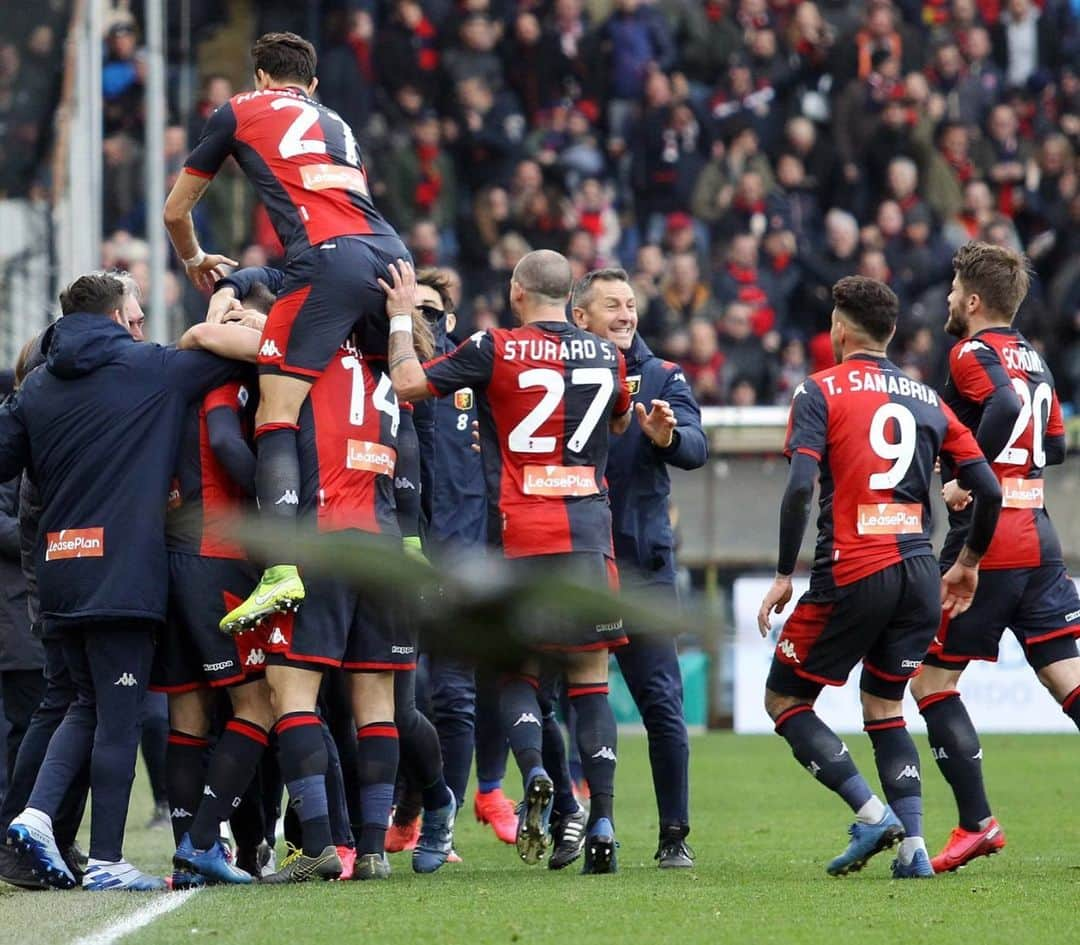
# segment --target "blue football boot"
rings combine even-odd
[[[854,823],[849,827],[850,841],[844,852],[832,860],[826,868],[828,875],[838,876],[861,870],[872,856],[890,847],[904,838],[904,827],[890,807],[886,806],[882,818],[875,824]]]
[[[174,866],[180,870],[185,870],[198,874],[211,883],[232,884],[251,884],[254,880],[249,873],[231,864],[224,845],[217,839],[212,846],[205,850],[196,850],[188,834],[184,834],[173,858]]]
[[[443,807],[435,810],[424,810],[419,837],[412,854],[412,867],[414,872],[426,874],[436,872],[446,862],[453,845],[453,831],[457,810],[456,799],[451,791],[449,803]]]
[[[61,889],[72,889],[78,884],[63,858],[51,830],[38,823],[35,816],[26,816],[25,812],[13,819],[7,831],[7,842],[18,851],[23,861],[33,873],[51,887]]]

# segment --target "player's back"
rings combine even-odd
[[[942,451],[952,451],[958,464],[981,457],[971,437],[929,387],[911,378],[886,359],[857,354],[834,367],[813,375],[797,389],[793,402],[787,452],[804,452],[820,460],[821,472],[819,533],[812,582],[846,585],[912,556],[932,554],[930,492],[935,460]]]
[[[189,171],[211,177],[229,154],[233,154],[263,202],[289,258],[324,241],[341,236],[397,236],[375,207],[355,137],[346,122],[332,110],[293,87],[243,93],[233,97],[209,118],[202,137],[186,163]]]
[[[340,349],[313,386],[300,415],[301,496],[297,497],[302,512],[314,512],[320,531],[334,531],[352,528],[374,533],[399,533],[394,512],[393,480],[397,454],[397,435],[400,418],[399,407],[388,374],[373,371],[358,351],[348,343]]]
[[[997,388],[1007,382],[1019,399],[1020,410],[1003,450],[988,460],[1002,487],[1002,510],[995,536],[980,566],[985,569],[1031,567],[1063,561],[1060,543],[1045,508],[1044,468],[1047,464],[1047,441],[1064,437],[1065,429],[1053,379],[1041,356],[1018,330],[1005,326],[988,328],[954,345],[949,357],[950,375],[943,397],[959,418],[973,433],[979,428],[987,402]],[[950,515],[951,530],[942,556],[951,561],[970,518],[970,510]]]
[[[480,407],[489,500],[496,501],[502,518],[504,551],[509,557],[588,551],[611,555],[611,522],[604,482],[611,416],[629,409],[625,386],[625,364],[614,345],[566,322],[535,322],[513,330],[492,330],[493,362],[490,381]]]

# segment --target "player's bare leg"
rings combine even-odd
[[[322,672],[292,665],[285,666],[271,665],[266,669],[266,681],[269,686],[277,736],[281,772],[289,793],[290,803],[300,818],[303,847],[286,857],[281,869],[270,877],[264,877],[263,882],[276,883],[300,882],[314,878],[333,879],[340,875],[342,866],[332,841],[325,781],[328,765],[328,757],[320,719],[315,710]]]
[[[356,859],[353,878],[362,880],[390,878],[390,866],[385,853],[385,837],[393,803],[394,786],[399,760],[399,739],[395,721],[394,672],[354,672],[350,677],[354,721],[357,729],[358,768],[357,777],[363,821],[360,834],[357,838]]]
[[[785,695],[766,688],[765,708],[775,725],[775,731],[787,741],[796,760],[826,787],[840,796],[855,814],[855,822],[849,829],[851,840],[846,850],[825,867],[831,875],[841,875],[860,870],[872,856],[891,846],[903,836],[903,828],[898,818],[876,795],[855,765],[845,744],[814,712],[815,698]]]
[[[904,835],[897,857],[892,866],[893,879],[932,878],[933,872],[923,837],[923,811],[920,763],[917,749],[907,729],[901,701],[905,684],[879,680],[864,669],[863,685],[894,687],[899,698],[891,698],[863,690],[861,696],[865,730],[873,745],[877,770],[888,806],[902,823]]]
[[[617,871],[616,848],[613,820],[614,783],[617,755],[617,725],[608,697],[609,650],[605,648],[570,654],[566,671],[568,695],[576,714],[576,733],[581,760],[590,793],[590,807],[586,833],[584,873],[609,873]]]
[[[978,735],[957,689],[966,662],[954,669],[924,663],[921,673],[912,680],[911,689],[927,727],[928,739],[937,765],[953,792],[958,812],[958,825],[951,833],[944,847],[931,861],[935,872],[953,871],[976,857],[994,855],[1006,845],[1005,834],[992,813],[985,789],[982,771],[983,752]]]
[[[289,525],[295,522],[299,507],[300,471],[297,437],[300,410],[310,390],[312,381],[284,375],[260,374],[260,400],[256,415],[256,496],[260,518]],[[252,627],[260,620],[272,613],[294,611],[303,599],[305,590],[294,563],[272,563],[264,572],[260,582],[246,600],[221,620],[222,631],[232,633]]]

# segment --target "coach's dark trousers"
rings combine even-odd
[[[48,749],[27,805],[56,819],[65,796],[87,761],[90,765],[91,807],[90,857],[106,861],[121,860],[124,831],[139,742],[141,711],[148,683],[154,645],[155,622],[130,620],[90,622],[65,627],[62,636],[63,653],[75,691],[75,698],[50,741]]]

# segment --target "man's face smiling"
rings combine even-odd
[[[584,312],[583,327],[602,338],[610,340],[621,350],[629,350],[637,329],[638,319],[635,294],[630,285],[622,280],[597,280],[592,287],[591,298]]]

